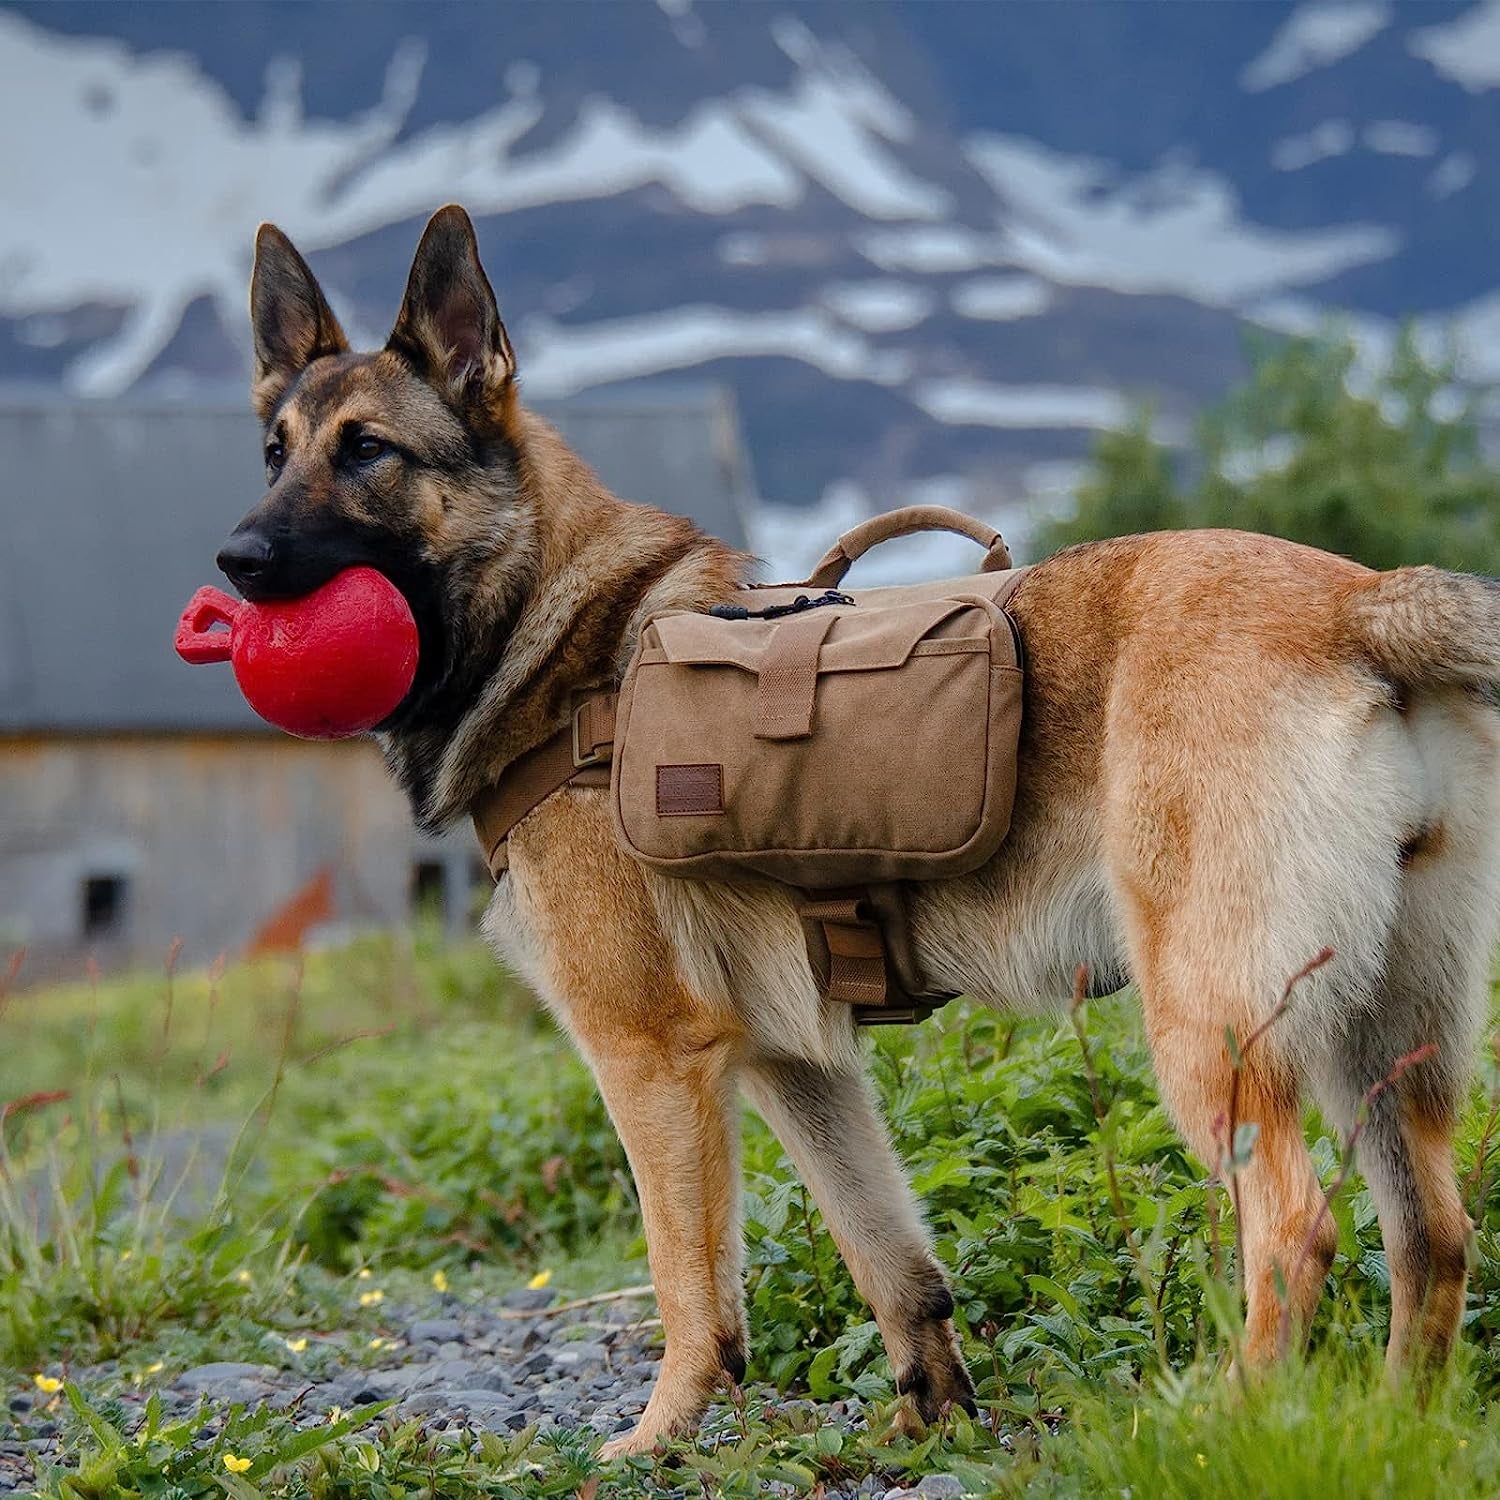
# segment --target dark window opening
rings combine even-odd
[[[93,875],[85,878],[82,888],[82,920],[84,937],[105,937],[117,934],[123,925],[128,883],[122,875]]]
[[[412,865],[411,888],[411,903],[413,910],[419,913],[442,917],[446,910],[447,884],[447,867],[442,861],[417,861]]]

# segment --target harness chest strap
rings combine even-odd
[[[828,999],[852,1005],[860,1025],[925,1020],[942,998],[912,999],[911,994],[917,987],[904,930],[905,914],[898,890],[882,888],[876,890],[807,893],[798,913],[803,924],[809,962]],[[498,880],[508,870],[508,838],[513,829],[543,802],[568,785],[608,787],[618,696],[607,692],[586,699],[578,706],[569,725],[514,761],[472,805],[471,814],[480,846],[493,879]],[[887,928],[894,924],[899,934],[894,951],[887,940]],[[821,632],[808,642],[815,656]]]
[[[472,805],[471,815],[484,858],[493,878],[497,881],[508,868],[507,837],[534,809],[566,785],[609,786],[609,762],[613,744],[617,695],[607,692],[585,699],[575,710],[569,725],[514,761]]]

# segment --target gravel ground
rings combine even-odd
[[[216,1433],[216,1412],[237,1403],[288,1408],[309,1425],[325,1420],[329,1410],[394,1399],[397,1417],[423,1419],[436,1432],[484,1429],[507,1434],[535,1423],[541,1428],[587,1424],[606,1436],[631,1429],[647,1401],[661,1354],[660,1331],[649,1299],[612,1301],[556,1312],[553,1291],[521,1289],[507,1294],[493,1310],[450,1304],[441,1316],[391,1317],[392,1344],[387,1360],[369,1365],[318,1364],[319,1377],[267,1364],[219,1362],[188,1369],[159,1392],[169,1418],[203,1407],[205,1441]],[[12,1397],[8,1423],[0,1424],[0,1494],[31,1488],[34,1457],[63,1463],[55,1414],[41,1408],[50,1398],[32,1392]],[[871,1478],[843,1493],[854,1496],[947,1500],[961,1492],[949,1475],[932,1475],[914,1491],[892,1490]],[[864,1425],[863,1413],[857,1400],[820,1406],[822,1419],[850,1430]],[[71,1372],[85,1389],[111,1383],[116,1367],[107,1365]],[[131,1416],[143,1408],[150,1389],[128,1387],[118,1396]],[[734,1422],[734,1412],[717,1407],[704,1423],[707,1435]],[[782,1400],[784,1409],[809,1404]]]

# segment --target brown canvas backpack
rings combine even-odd
[[[949,996],[930,992],[911,953],[901,883],[968,874],[994,855],[1010,827],[1022,706],[1022,647],[1005,605],[1022,578],[994,528],[942,507],[912,507],[874,518],[841,537],[804,584],[749,587],[706,613],[671,610],[648,619],[618,694],[585,701],[568,736],[525,756],[474,811],[487,854],[501,853],[510,827],[560,785],[579,780],[603,785],[606,757],[616,833],[627,852],[662,874],[712,880],[771,879],[797,889],[812,965],[827,996],[854,1004],[860,1021],[917,1019]],[[987,548],[980,574],[936,583],[841,592],[838,587],[853,560],[878,542],[928,528],[957,531]]]

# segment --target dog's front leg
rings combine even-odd
[[[740,1222],[739,1125],[731,1042],[724,1038],[692,1046],[685,1037],[634,1035],[626,1039],[616,1034],[602,1048],[580,1035],[630,1162],[642,1206],[650,1265],[665,1334],[665,1351],[655,1388],[635,1430],[605,1445],[605,1458],[650,1450],[659,1440],[693,1430],[724,1375],[736,1383],[743,1378],[746,1363]]]
[[[512,836],[511,890],[498,897],[486,925],[503,950],[509,922],[522,935],[511,950],[525,964],[590,1065],[629,1159],[642,1207],[651,1270],[667,1342],[655,1389],[635,1430],[605,1447],[606,1457],[649,1450],[661,1438],[692,1431],[725,1373],[737,1382],[744,1374],[746,1344],[742,1281],[737,1070],[743,1047],[742,1026],[732,1011],[706,1003],[682,982],[638,868],[617,848],[603,801],[560,796],[538,809]]]

